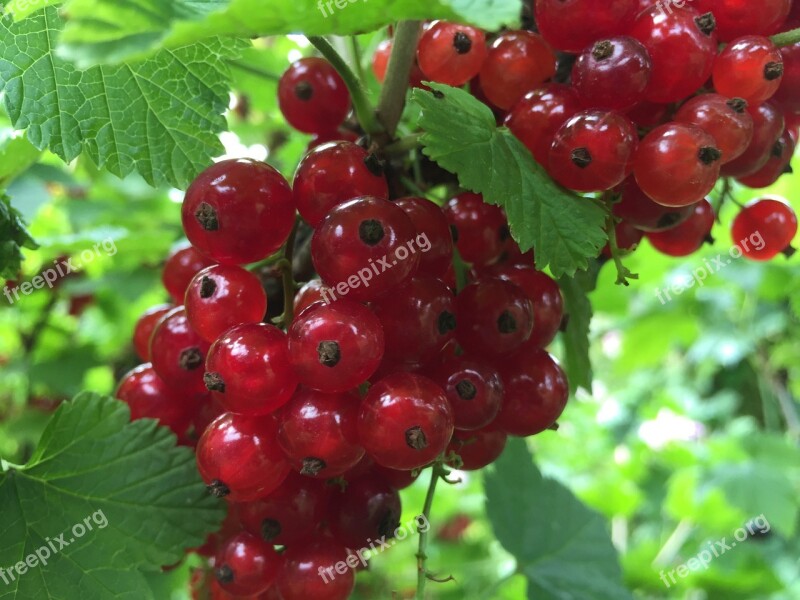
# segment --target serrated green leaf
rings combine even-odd
[[[595,261],[587,271],[576,273],[574,277],[561,277],[558,282],[561,289],[565,305],[565,313],[568,317],[567,326],[562,335],[564,346],[564,355],[565,367],[572,391],[582,388],[590,393],[593,377],[590,355],[590,342],[589,337],[591,320],[593,315],[593,310],[588,295],[596,288],[600,265]]]
[[[586,507],[566,488],[556,481],[544,478],[536,467],[524,441],[511,437],[503,454],[485,476],[486,510],[498,541],[518,560],[517,570],[528,578],[528,597],[543,600],[624,600],[633,598],[621,583],[621,572],[616,553],[608,534],[605,520],[597,513]]]
[[[8,197],[0,192],[0,277],[10,279],[15,278],[24,258],[21,252],[22,248],[36,249],[38,246],[26,229],[18,211],[12,207]]]
[[[240,52],[243,42],[232,39],[210,38],[202,43],[159,52],[146,61],[110,67],[96,67],[80,70],[54,54],[54,49],[65,23],[54,8],[47,8],[13,24],[8,18],[0,20],[0,89],[4,94],[4,105],[15,128],[26,130],[28,140],[38,149],[48,148],[68,162],[85,150],[94,163],[122,177],[136,170],[152,185],[169,184],[182,189],[223,150],[217,136],[226,126],[223,114],[228,104],[228,60]]]
[[[446,170],[456,174],[462,187],[482,194],[488,203],[502,206],[506,211],[512,235],[523,252],[534,249],[537,267],[542,270],[549,265],[554,276],[570,275],[588,268],[589,259],[597,256],[607,239],[604,229],[606,214],[603,208],[592,200],[579,197],[558,186],[535,161],[528,150],[504,127],[498,128],[491,110],[465,91],[440,84],[430,84],[440,98],[425,90],[415,89],[411,97],[422,111],[419,124],[425,133],[422,138],[424,153]]]
[[[449,19],[476,25],[491,31],[518,24],[521,10],[520,0],[393,0],[389,2],[361,0],[271,0],[267,6],[261,0],[134,0],[120,4],[115,0],[72,0],[66,7],[70,20],[62,42],[65,55],[83,64],[107,63],[147,53],[160,44],[169,47],[195,42],[211,35],[231,35],[239,37],[254,37],[301,32],[308,35],[345,35],[373,30],[403,19]]]
[[[0,589],[0,598],[47,598],[70,600],[77,598],[152,598],[147,582],[137,570],[176,563],[187,548],[201,544],[207,534],[219,526],[224,514],[218,502],[208,495],[197,472],[193,453],[188,448],[175,446],[175,436],[152,420],[140,420],[130,423],[128,407],[118,400],[87,393],[61,405],[47,426],[29,463],[22,467],[9,467],[0,477],[0,501],[4,517],[0,526],[0,567],[13,566],[53,542],[47,564],[37,564]],[[62,533],[64,545],[55,541]],[[74,527],[82,524],[84,532]]]
[[[12,129],[0,130],[0,188],[6,188],[10,182],[33,164],[41,156],[41,151],[37,149],[29,142],[25,136],[17,135]]]

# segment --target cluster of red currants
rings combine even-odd
[[[771,186],[783,173],[789,173],[800,126],[800,42],[779,49],[767,35],[800,27],[800,2],[789,0],[743,3],[737,0],[698,0],[692,4],[644,0],[534,0],[535,31],[517,30],[490,36],[474,27],[439,21],[427,24],[418,44],[417,59],[409,84],[422,88],[427,80],[454,86],[468,84],[474,96],[487,104],[557,182],[579,193],[605,193],[620,200],[615,206],[619,247],[632,250],[646,234],[658,251],[681,257],[698,249],[709,236],[716,215],[706,198],[721,177],[733,178],[752,189]],[[745,256],[766,261],[787,249],[797,230],[797,217],[785,201],[768,198],[744,209],[733,229],[735,243],[759,232],[767,244],[761,249],[739,245]],[[372,68],[381,82],[385,76],[392,39],[378,47]]]

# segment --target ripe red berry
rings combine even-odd
[[[135,326],[133,337],[133,342],[136,353],[143,361],[150,361],[150,349],[149,351],[150,338],[155,327],[162,317],[175,307],[170,304],[161,304],[150,308],[139,318]]]
[[[295,61],[281,77],[278,87],[278,98],[280,110],[290,125],[300,131],[312,134],[324,134],[337,129],[345,119],[350,107],[350,96],[344,81],[331,64],[324,59],[315,57],[307,57]]]
[[[401,510],[401,502],[397,490],[375,473],[353,480],[342,490],[333,490],[329,511],[329,525],[336,541],[350,548],[358,549],[378,540],[387,541],[394,537],[394,533],[400,524]]]
[[[355,573],[350,567],[342,572],[334,570],[337,564],[345,564],[348,554],[345,548],[332,540],[320,539],[307,545],[290,547],[284,554],[284,564],[278,576],[276,585],[282,600],[347,600],[355,587]]]
[[[287,239],[294,224],[295,212],[291,189],[280,173],[268,164],[246,159],[225,160],[208,168],[196,178],[187,191],[182,207],[183,227],[188,238],[197,249],[216,261],[225,264],[244,264],[264,259],[278,250]]]
[[[503,453],[507,440],[507,434],[493,427],[489,427],[476,431],[455,431],[447,450],[448,455],[452,452],[458,455],[461,459],[460,470],[471,471],[482,469],[492,463]]]
[[[436,21],[425,30],[420,38],[417,49],[417,58],[420,69],[428,80],[453,86],[461,86],[477,75],[486,59],[487,53],[484,33],[474,27],[441,21]]]
[[[442,209],[434,203],[424,198],[412,197],[405,197],[394,201],[409,217],[417,232],[418,239],[427,240],[427,251],[423,245],[419,248],[421,252],[418,273],[421,276],[444,278],[452,266],[453,248],[453,241],[448,222]]]
[[[644,232],[636,228],[626,221],[622,220],[615,225],[615,230],[616,244],[618,249],[626,251],[632,251],[636,249],[644,236]],[[602,254],[610,259],[613,254],[608,243],[603,249]]]
[[[687,256],[697,251],[705,242],[710,241],[710,233],[714,223],[715,217],[713,209],[708,201],[704,199],[695,205],[693,212],[688,219],[675,227],[665,231],[648,233],[647,236],[652,245],[660,252],[669,256],[678,257]]]
[[[375,154],[370,154],[354,143],[341,141],[322,145],[309,152],[300,163],[295,174],[293,185],[294,201],[301,216],[313,227],[317,227],[328,213],[335,207],[349,200],[364,196],[372,196],[386,200],[389,196],[388,186],[383,170],[383,165]]]
[[[210,344],[202,339],[192,328],[188,320],[184,306],[179,306],[166,313],[154,328],[150,341],[150,356],[154,369],[167,384],[190,393],[206,391],[203,381],[203,364]]]
[[[225,542],[217,554],[214,564],[214,573],[216,580],[222,588],[229,593],[244,596],[259,594],[266,591],[273,583],[277,577],[281,566],[281,558],[270,544],[249,533],[242,532]]]
[[[696,125],[711,135],[714,139],[721,153],[720,164],[725,164],[741,156],[753,139],[754,126],[752,117],[747,110],[748,103],[741,98],[729,98],[716,94],[703,94],[688,100],[677,112],[674,117],[674,121]]]
[[[745,256],[753,260],[764,261],[770,260],[782,252],[787,252],[791,253],[790,246],[797,232],[798,226],[797,216],[794,211],[783,198],[768,196],[747,204],[737,216],[732,224],[732,236],[734,241]]]
[[[668,13],[656,4],[638,16],[634,25],[628,34],[642,43],[650,55],[652,63],[651,77],[645,96],[648,101],[663,103],[676,102],[692,94],[706,82],[710,76],[717,51],[717,40],[714,19],[710,13],[702,14],[688,7]]]
[[[373,300],[410,278],[416,270],[420,259],[421,246],[412,222],[402,209],[389,201],[372,197],[363,197],[342,204],[333,209],[314,232],[311,247],[313,264],[324,282],[332,288],[332,301],[349,294],[350,299],[361,301]]]
[[[146,363],[138,366],[124,375],[116,391],[116,397],[125,402],[129,407],[131,414],[131,420],[146,418],[157,419],[161,425],[168,427],[180,437],[184,434],[199,403],[195,401],[197,397],[170,387],[158,376],[150,363]]]
[[[659,127],[653,130],[641,141],[634,160],[634,173],[637,183],[645,194],[658,203],[667,206],[684,206],[700,201],[712,190],[719,176],[721,152],[717,147],[714,138],[697,126],[680,123],[671,123]]]
[[[625,33],[631,26],[638,11],[638,0],[535,0],[534,7],[535,20],[540,32],[548,42],[556,48],[565,52],[578,53],[587,46],[601,39]]]
[[[771,156],[777,142],[785,129],[785,120],[783,114],[768,101],[758,106],[748,108],[748,112],[752,117],[754,125],[754,131],[752,139],[745,151],[736,159],[725,164],[721,171],[722,176],[744,177],[754,174],[764,166]]]
[[[747,34],[764,35],[770,35],[777,32],[779,27],[786,19],[790,11],[792,0],[761,0],[757,3],[738,0],[697,0],[697,9],[701,12],[712,12],[717,22],[719,38],[723,42],[729,42]]]
[[[643,100],[651,76],[652,64],[646,49],[639,41],[627,36],[604,39],[587,48],[579,55],[572,69],[572,84],[584,105],[595,109],[625,111],[632,108]]]
[[[569,386],[566,376],[561,368],[546,351],[525,346],[518,352],[503,360],[502,364],[498,365],[505,390],[504,403],[493,425],[510,435],[523,436],[535,435],[553,426],[566,406],[569,394]]]
[[[183,304],[186,289],[196,273],[205,268],[216,263],[202,254],[187,242],[179,246],[171,252],[165,263],[162,273],[162,283],[176,305]]]
[[[781,48],[780,51],[784,67],[784,72],[781,84],[775,95],[771,98],[771,102],[788,114],[800,114],[800,42],[795,44]]]
[[[381,322],[385,337],[385,355],[388,359],[425,362],[434,358],[455,335],[456,323],[454,294],[441,279],[415,277],[395,292],[377,300],[372,305],[372,309]]]
[[[792,173],[790,163],[794,155],[796,144],[795,139],[788,130],[787,130],[776,143],[766,164],[758,171],[746,177],[739,178],[738,181],[744,185],[751,188],[759,189],[768,187],[772,185],[783,175]]]
[[[452,434],[454,422],[454,415],[443,390],[428,378],[418,375],[400,372],[387,376],[371,386],[361,405],[358,426],[359,436],[362,444],[371,457],[378,463],[389,468],[408,470],[423,466],[434,460],[445,448]]]
[[[240,324],[261,322],[267,311],[267,297],[258,277],[241,267],[230,265],[216,265],[202,270],[194,277],[187,290],[185,301],[186,314],[193,329],[206,341],[213,342],[229,328]]]
[[[330,393],[347,391],[363,383],[375,372],[383,357],[385,344],[383,330],[379,319],[367,308],[361,304],[347,299],[341,299],[329,304],[319,303],[310,307],[296,317],[289,330],[289,354],[292,366],[302,384],[320,391]]]
[[[277,441],[277,421],[272,415],[256,417],[225,413],[210,423],[197,444],[197,462],[199,471],[211,494],[218,497],[223,497],[232,502],[246,502],[267,496],[281,485],[291,470]]]
[[[341,475],[356,465],[364,455],[364,449],[358,444],[357,421],[359,398],[351,393],[326,394],[307,388],[300,388],[280,412],[279,421],[278,440],[292,467],[300,474],[322,479],[328,479]]]
[[[328,487],[323,483],[291,472],[284,481],[275,491],[260,499],[236,505],[236,513],[245,530],[271,544],[289,546],[306,543],[313,539],[319,525],[325,517],[329,493]]]
[[[718,93],[730,97],[741,97],[749,103],[755,105],[759,104],[773,96],[780,86],[784,69],[781,53],[767,37],[750,35],[736,39],[722,50],[714,63],[713,74],[713,84]]]
[[[461,257],[466,262],[481,266],[495,262],[502,254],[506,241],[510,236],[505,216],[499,207],[485,203],[481,195],[470,192],[464,192],[451,199],[444,208],[445,215],[450,226],[452,235]]]
[[[500,409],[503,398],[503,387],[498,371],[488,364],[469,357],[461,356],[449,360],[436,369],[433,378],[442,388],[446,394],[454,413],[454,427],[458,430],[476,430],[486,426],[493,421]]]
[[[531,152],[538,163],[544,166],[548,163],[550,148],[556,132],[564,122],[581,109],[581,102],[574,88],[561,84],[548,84],[525,95],[513,108],[505,120],[505,124],[511,131]]]
[[[262,323],[250,323],[236,326],[228,330],[211,345],[205,364],[205,385],[228,411],[248,415],[266,415],[285,404],[295,391],[298,381],[290,362],[287,335],[275,326]]]
[[[525,93],[537,87],[553,76],[556,71],[556,57],[552,49],[539,34],[521,30],[501,33],[492,43],[480,72],[480,87],[487,98],[493,105],[505,111],[510,110]]]
[[[656,203],[645,194],[638,185],[634,177],[629,177],[621,186],[620,200],[613,205],[613,214],[638,229],[645,231],[661,231],[671,229],[688,218],[693,213],[694,205],[689,205],[681,207],[669,207]]]
[[[306,308],[317,302],[324,301],[323,294],[323,290],[330,297],[327,286],[319,279],[313,279],[302,286],[295,296],[294,303],[294,314],[298,315]]]
[[[484,277],[468,285],[458,294],[456,304],[456,313],[458,324],[456,335],[459,342],[466,351],[478,355],[501,356],[514,351],[530,338],[534,324],[532,303],[523,290],[508,281],[496,278]]]
[[[607,190],[621,183],[630,172],[632,158],[638,144],[638,136],[635,126],[629,119],[618,113],[592,110],[578,113],[564,123],[556,133],[549,155],[548,171],[555,180],[567,188],[582,192],[601,191]]]
[[[373,465],[373,471],[377,474],[396,490],[401,490],[410,486],[419,477],[419,471],[411,470],[400,470],[384,467],[380,465]]]

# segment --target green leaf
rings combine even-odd
[[[64,54],[82,64],[106,63],[147,53],[160,45],[171,47],[199,41],[213,35],[229,35],[248,38],[301,32],[307,35],[346,35],[373,30],[402,19],[447,19],[476,25],[491,31],[506,26],[518,26],[521,9],[519,0],[393,0],[389,3],[371,0],[270,0],[268,7],[260,0],[132,0],[122,3],[115,0],[73,0],[65,6],[70,18],[62,43]]]
[[[616,553],[608,534],[605,520],[598,514],[585,506],[566,488],[556,481],[544,478],[536,467],[524,441],[516,438],[510,438],[504,453],[485,476],[486,510],[498,541],[518,560],[517,570],[528,578],[528,597],[537,600],[624,600],[633,598],[621,583],[621,572]]]
[[[42,152],[37,149],[22,135],[16,135],[14,131],[9,129],[0,130],[0,188],[5,188],[15,178],[37,161]]]
[[[7,279],[13,279],[17,274],[24,258],[20,248],[36,249],[38,246],[26,229],[18,211],[12,207],[8,197],[0,192],[0,277]]]
[[[568,317],[567,326],[563,334],[565,368],[573,391],[582,388],[591,393],[593,375],[590,356],[590,342],[589,337],[591,320],[594,312],[588,295],[596,288],[600,266],[598,262],[593,262],[588,271],[576,273],[574,277],[562,277],[559,281],[565,305],[565,313]]]
[[[148,418],[130,423],[128,406],[118,400],[87,393],[61,405],[46,428],[29,463],[22,467],[4,465],[6,471],[0,478],[0,503],[3,507],[3,519],[0,528],[0,566],[7,567],[48,551],[47,564],[30,559],[34,565],[7,585],[0,586],[0,598],[49,598],[69,600],[76,598],[153,598],[147,582],[137,570],[173,564],[183,557],[186,548],[199,545],[222,521],[223,509],[206,492],[198,474],[191,449],[175,446],[175,435]]]
[[[604,209],[593,200],[578,197],[554,183],[521,142],[515,138],[507,128],[497,128],[495,118],[490,109],[465,91],[440,84],[430,84],[437,94],[418,89],[414,90],[412,98],[422,111],[419,124],[425,132],[422,138],[424,153],[446,170],[456,174],[462,187],[482,194],[488,203],[502,206],[506,211],[512,235],[523,252],[534,249],[537,268],[543,269],[548,265],[555,276],[569,275],[588,268],[589,259],[597,256],[607,239],[604,229],[606,215]]]
[[[202,43],[159,52],[146,61],[110,67],[96,67],[80,70],[53,53],[64,24],[55,8],[46,8],[17,23],[0,19],[0,89],[4,94],[4,105],[15,128],[26,129],[28,140],[38,149],[48,148],[64,160],[71,161],[85,150],[96,165],[122,177],[136,170],[152,185],[170,184],[183,189],[216,156],[223,152],[217,134],[227,127],[223,116],[228,104],[228,59],[237,56],[244,43],[233,39],[210,38]]]

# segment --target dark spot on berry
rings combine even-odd
[[[671,212],[667,212],[660,217],[656,224],[658,229],[666,229],[670,228],[675,225],[680,221],[681,215],[678,213]]]
[[[180,355],[179,362],[181,369],[189,371],[194,370],[201,366],[204,361],[203,355],[197,347],[191,347],[183,350]]]
[[[453,45],[457,53],[462,55],[468,53],[471,49],[472,45],[472,41],[468,35],[463,32],[459,31],[454,36]]]
[[[599,61],[605,60],[613,55],[613,45],[610,41],[604,40],[605,41],[600,41],[595,44],[592,50],[592,54],[595,59]]]
[[[200,293],[200,297],[204,299],[210,298],[215,292],[217,287],[216,282],[211,278],[207,276],[203,276],[201,282]]]
[[[428,446],[426,435],[420,426],[414,426],[405,431],[405,440],[407,445],[414,450],[422,450]]]
[[[334,341],[323,341],[319,343],[317,350],[319,362],[324,366],[329,367],[335,367],[339,362],[341,358],[341,354],[339,344]]]
[[[385,163],[379,159],[375,153],[370,153],[363,161],[365,165],[370,172],[377,177],[383,177],[385,168]]]
[[[319,458],[313,457],[305,457],[302,462],[302,467],[300,472],[302,475],[315,476],[319,474],[326,466],[325,461]]]
[[[456,326],[456,318],[454,314],[447,311],[444,311],[439,315],[437,324],[439,333],[442,335],[445,335],[451,331],[455,330]]]
[[[710,12],[709,12],[695,18],[695,22],[702,33],[709,36],[716,30],[717,26],[716,21],[714,15]]]
[[[770,62],[765,65],[764,72],[764,76],[767,81],[773,81],[778,79],[783,76],[784,70],[784,66],[782,62]]]
[[[210,482],[207,486],[207,491],[213,496],[218,498],[222,498],[230,494],[230,489],[221,480],[215,479]]]
[[[782,140],[778,140],[774,145],[771,151],[771,156],[775,158],[781,158],[786,148],[786,143]]]
[[[230,566],[226,564],[224,564],[214,570],[217,581],[223,584],[233,583],[234,578],[234,573]]]
[[[748,105],[747,101],[742,98],[735,97],[727,101],[727,105],[733,110],[737,113],[741,114],[745,111]]]
[[[722,154],[719,149],[711,146],[705,146],[700,149],[698,155],[699,160],[705,165],[710,165],[717,161],[721,158]]]
[[[314,91],[312,86],[309,82],[305,81],[300,81],[295,87],[294,92],[297,98],[304,102],[310,100],[313,96]]]
[[[592,157],[588,149],[584,147],[580,147],[572,150],[571,155],[571,159],[573,163],[579,168],[583,169],[589,166],[592,162]]]
[[[362,242],[370,246],[373,246],[379,243],[383,238],[385,234],[383,227],[379,221],[374,219],[367,219],[369,220],[362,221],[359,226],[359,236]]]
[[[274,519],[264,519],[261,524],[260,532],[265,541],[272,541],[278,536],[279,536],[282,530],[280,523]]]
[[[226,392],[225,391],[225,385],[224,381],[219,373],[213,372],[206,372],[203,377],[204,383],[206,387],[210,391],[214,391],[222,393]]]
[[[195,213],[195,217],[201,226],[206,231],[217,231],[219,228],[219,224],[216,211],[210,204],[201,201]]]
[[[499,230],[499,238],[501,242],[503,242],[507,241],[510,237],[510,230],[508,226],[509,225],[502,225]]]
[[[477,393],[477,389],[473,383],[466,379],[462,379],[456,386],[456,390],[460,398],[464,400],[473,400]]]
[[[504,310],[498,318],[497,323],[499,332],[503,334],[509,334],[515,332],[517,329],[517,324],[515,318],[508,310]]]

